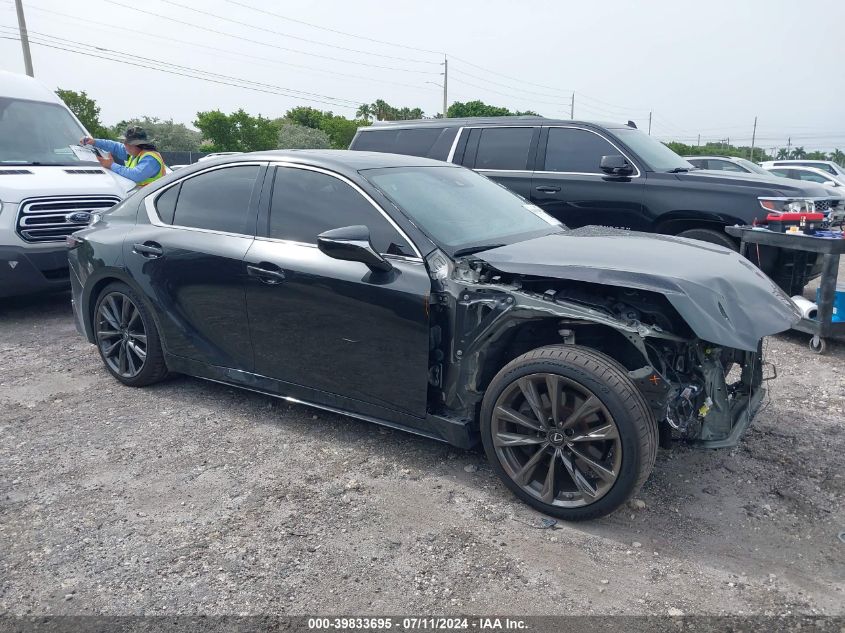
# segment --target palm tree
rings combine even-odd
[[[831,153],[829,159],[841,166],[845,165],[845,154],[840,149],[836,149]]]
[[[806,152],[803,147],[796,147],[792,152],[792,158],[795,159],[803,159],[805,158],[807,153]]]
[[[381,99],[377,99],[371,106],[371,114],[376,117],[376,119],[381,121],[388,120],[393,109],[388,103]]]
[[[369,104],[361,104],[356,112],[356,118],[369,120],[373,113],[372,106]]]
[[[779,160],[785,160],[789,158],[789,153],[787,149],[783,148],[782,148],[778,150],[776,158]]]

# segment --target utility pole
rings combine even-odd
[[[648,125],[648,133],[649,137],[651,135],[652,119],[652,113],[650,110],[649,114]]]
[[[573,90],[571,100],[570,116],[570,119],[574,119],[574,109],[575,97],[575,93]]]
[[[448,100],[447,94],[448,78],[448,59],[444,53],[444,70],[443,77],[444,75],[443,92],[443,119],[447,118]]]
[[[698,135],[697,146],[700,146],[700,142],[701,138],[700,132]]]
[[[791,154],[791,137],[788,137],[787,156],[787,158],[789,158]]]
[[[34,74],[31,57],[27,30],[22,3],[22,0],[15,0],[18,24],[19,26],[20,39],[22,47],[26,75],[34,78]]]
[[[750,153],[750,159],[753,163],[754,150],[755,146],[756,134],[757,120],[757,116],[755,116],[754,123],[751,148]]]

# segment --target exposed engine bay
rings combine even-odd
[[[752,351],[733,348],[700,339],[663,293],[654,291],[571,280],[505,273],[477,258],[466,258],[453,267],[435,254],[429,261],[432,277],[441,291],[432,293],[432,324],[430,388],[445,411],[471,418],[493,374],[508,361],[541,345],[580,345],[602,352],[624,366],[658,421],[662,446],[668,446],[674,438],[713,448],[733,446],[747,428],[763,397],[761,343]],[[452,349],[443,349],[443,341],[453,341]]]

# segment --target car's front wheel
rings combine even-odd
[[[653,416],[637,387],[632,383],[623,367],[607,356],[584,347],[567,345],[543,347],[524,354],[507,364],[491,381],[484,398],[481,417],[481,435],[486,454],[496,472],[516,495],[540,511],[567,520],[588,520],[608,514],[626,502],[646,480],[654,464],[657,448],[657,427]]]
[[[155,323],[145,306],[127,284],[114,282],[103,288],[94,307],[93,321],[96,344],[106,367],[113,376],[126,385],[139,387],[155,383],[165,378],[168,373]]]

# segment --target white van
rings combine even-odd
[[[78,156],[72,149],[87,132],[79,121],[54,93],[30,77],[0,71],[0,298],[69,287],[66,236],[87,225],[89,214],[107,209],[125,197],[136,184],[100,167],[92,155],[80,150]]]

